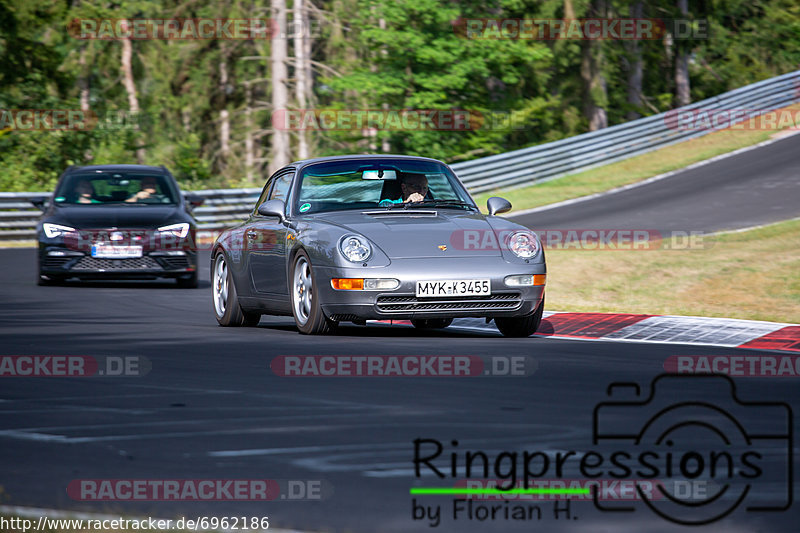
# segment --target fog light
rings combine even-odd
[[[364,281],[363,279],[345,278],[332,278],[331,283],[332,287],[337,290],[363,290]]]
[[[530,286],[545,285],[546,275],[542,274],[538,274],[536,275],[519,275],[507,276],[504,280],[505,285],[511,287],[517,287]]]
[[[182,256],[186,255],[184,251],[179,250],[177,251],[166,251],[165,253],[166,255],[175,256]]]
[[[364,279],[364,290],[393,290],[399,287],[400,283],[398,279]]]

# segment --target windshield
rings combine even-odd
[[[456,178],[446,166],[438,162],[387,158],[337,161],[317,164],[304,168],[300,177],[300,189],[294,204],[296,211],[303,214],[350,209],[432,206],[473,209],[474,203],[458,183]]]
[[[134,205],[176,205],[177,194],[170,178],[164,174],[115,172],[97,171],[98,172],[73,174],[65,178],[57,189],[54,199],[56,204],[85,205],[129,204]]]

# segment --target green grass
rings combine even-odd
[[[548,250],[547,309],[580,312],[620,312],[720,317],[795,323],[800,323],[800,220],[792,220],[749,231],[704,238],[702,248],[686,250],[670,250],[660,249],[649,251]]]
[[[679,169],[691,164],[767,140],[779,130],[722,130],[625,160],[535,185],[520,188],[504,190],[500,189],[477,195],[475,199],[480,207],[485,208],[486,200],[491,196],[501,196],[509,200],[515,209],[511,212],[537,207],[601,192],[640,181],[667,172]],[[800,103],[785,108],[794,111],[800,110]]]

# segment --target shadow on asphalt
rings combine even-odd
[[[332,336],[344,337],[379,338],[417,337],[421,338],[472,337],[497,337],[500,333],[489,330],[485,332],[478,330],[471,330],[455,328],[447,328],[439,330],[423,330],[408,326],[372,325],[362,326],[346,324],[340,325],[337,331]],[[293,324],[271,324],[263,322],[256,327],[262,329],[278,331],[295,332],[301,335]]]
[[[43,287],[44,290],[54,287],[95,288],[137,289],[154,289],[179,288],[175,281],[170,279],[164,279],[162,280],[68,280]],[[211,281],[199,280],[197,289],[208,289],[211,285]],[[180,288],[182,290],[196,290],[194,289],[188,289]]]

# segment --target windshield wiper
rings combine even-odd
[[[459,207],[473,209],[476,207],[472,204],[458,200],[440,199],[426,199],[420,202],[409,202],[405,205],[415,206],[420,205],[434,206],[451,207]]]

